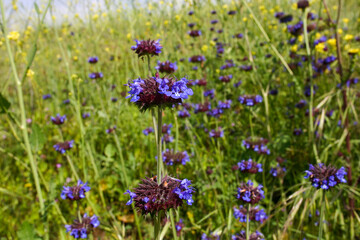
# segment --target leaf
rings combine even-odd
[[[114,156],[116,151],[114,146],[111,144],[107,144],[105,148],[105,151],[104,152],[107,157],[110,158]]]
[[[35,1],[34,6],[36,11],[38,15],[40,15],[40,11],[38,6],[36,2]]]
[[[6,113],[10,106],[11,105],[9,101],[0,93],[0,114],[5,113]]]
[[[28,222],[24,222],[21,227],[19,231],[17,231],[17,235],[19,240],[38,240],[41,239],[37,237],[36,234],[34,226]]]
[[[30,136],[30,143],[32,147],[32,149],[36,151],[40,151],[43,147],[46,141],[46,139],[44,133],[43,133],[41,128],[35,123],[32,128],[32,132]]]

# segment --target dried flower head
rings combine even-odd
[[[131,97],[131,102],[135,102],[138,106],[141,111],[145,111],[150,108],[155,106],[168,107],[172,107],[172,105],[177,103],[181,103],[183,99],[187,99],[189,95],[193,95],[193,90],[187,87],[188,80],[186,78],[182,78],[178,80],[174,78],[166,77],[160,78],[157,72],[156,77],[151,77],[147,79],[143,79],[139,78],[132,81],[127,84],[131,90],[127,93],[131,94],[127,98]]]
[[[166,176],[162,180],[160,184],[157,183],[157,176],[150,178],[142,179],[142,183],[138,187],[134,189],[134,192],[126,191],[125,194],[129,194],[131,199],[128,201],[127,206],[133,202],[135,203],[135,207],[145,215],[149,213],[152,215],[157,214],[158,212],[163,210],[166,211],[171,208],[175,208],[182,206],[184,199],[188,205],[192,205],[193,201],[192,197],[192,193],[195,191],[193,187],[191,187],[191,181],[185,179],[181,180]]]
[[[131,47],[132,50],[135,51],[136,54],[138,54],[138,57],[149,56],[154,56],[154,55],[158,56],[161,52],[162,47],[159,43],[160,39],[155,41],[156,40],[152,40],[148,39],[150,40],[140,40],[142,41],[136,40],[135,39],[136,45]]]
[[[253,186],[253,182],[249,180],[245,185],[245,183],[241,183],[239,188],[238,189],[236,198],[246,203],[255,204],[257,204],[260,200],[265,198],[264,193],[263,189],[262,191],[263,186],[259,184],[257,187],[255,187]]]
[[[91,217],[87,217],[89,216],[85,213],[82,218],[81,221],[77,219],[75,220],[74,220],[73,224],[69,225],[65,225],[66,231],[66,232],[70,232],[70,236],[72,236],[75,238],[87,238],[88,236],[88,234],[90,234],[92,230],[100,225],[100,222],[95,214]]]
[[[259,209],[259,206],[255,206],[257,207],[252,207],[250,208],[249,219],[251,221],[257,221],[261,223],[263,223],[263,221],[267,219],[267,216],[264,210],[263,209]],[[247,220],[247,215],[248,209],[240,205],[239,208],[234,207],[234,215],[235,219],[239,219],[240,222],[246,222]]]
[[[74,200],[79,200],[83,198],[85,198],[85,192],[91,191],[90,190],[91,188],[87,185],[87,181],[86,183],[84,183],[80,180],[79,179],[76,186],[68,187],[70,186],[63,186],[63,189],[61,194],[61,198],[65,200],[65,199]]]
[[[345,183],[347,182],[345,178],[347,174],[345,169],[346,168],[342,167],[339,169],[337,169],[331,165],[327,166],[321,163],[318,163],[320,164],[313,166],[315,165],[310,164],[309,170],[306,170],[306,175],[304,178],[309,179],[314,187],[317,188],[321,188],[325,190],[327,190],[335,186],[340,183]]]

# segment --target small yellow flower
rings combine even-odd
[[[300,35],[298,38],[299,43],[300,42],[303,42],[303,35]]]
[[[346,24],[349,23],[349,19],[347,18],[345,18],[341,20]]]
[[[76,78],[77,80],[78,76],[77,74],[73,74],[72,73],[71,78],[75,80]]]
[[[216,44],[216,42],[211,40],[210,43],[211,46],[215,46]]]
[[[96,14],[95,15],[94,14],[92,18],[94,21],[98,20],[99,16],[100,15]]]
[[[19,32],[15,31],[11,31],[8,35],[8,39],[10,40],[17,41],[18,40],[20,36]]]
[[[216,69],[216,73],[220,74],[218,73],[220,73],[220,69]]]
[[[18,6],[14,3],[12,6],[15,11],[17,11],[18,10]]]
[[[295,10],[297,9],[297,3],[293,3],[291,7],[294,11]]]
[[[348,44],[347,43],[344,47],[344,50],[347,51],[350,49],[350,45]]]
[[[52,20],[56,21],[54,20],[56,20],[56,16],[53,15],[52,18]]]
[[[291,52],[297,52],[298,48],[298,46],[296,44],[291,47]]]
[[[339,8],[337,6],[333,6],[333,10],[337,10]]]
[[[152,25],[151,24],[150,20],[149,22],[148,20],[145,25],[148,26]]]
[[[176,21],[178,21],[182,18],[178,15],[176,15],[175,18]]]
[[[108,47],[106,47],[105,50],[106,52],[110,52],[110,48]]]
[[[164,4],[164,1],[160,1],[159,3],[160,5]]]
[[[344,37],[344,40],[349,41],[351,41],[354,37],[354,36],[350,34],[346,34]]]
[[[201,48],[202,51],[205,52],[208,50],[208,46],[207,45],[203,45]]]
[[[3,43],[4,42],[0,41],[0,47],[2,47]]]
[[[74,16],[75,18],[79,18],[79,14],[77,12]]]
[[[165,19],[164,24],[166,27],[169,23],[169,21],[167,20],[166,21]]]
[[[128,33],[127,35],[127,39],[129,39],[130,41],[131,37],[131,33]]]
[[[315,39],[319,39],[321,36],[321,34],[317,32],[315,35]]]
[[[102,17],[106,17],[107,15],[107,13],[105,11],[103,14],[102,12]]]
[[[336,39],[334,38],[327,40],[327,43],[331,46],[333,47],[336,46]]]
[[[315,46],[315,50],[320,53],[324,53],[325,52],[324,49],[326,47],[324,43],[320,43]]]
[[[228,7],[228,5],[226,3],[224,6],[223,4],[223,9],[227,9]]]
[[[358,54],[360,51],[360,49],[358,48],[350,48],[348,51],[349,54],[352,55]]]
[[[342,34],[343,32],[343,30],[339,28],[338,30],[338,34]]]
[[[24,187],[29,188],[33,187],[32,186],[32,184],[30,183],[26,183],[24,186]]]
[[[242,20],[244,21],[242,22],[246,22],[248,20],[245,16]]]
[[[76,61],[78,61],[78,56],[73,56],[73,60]]]
[[[34,71],[33,71],[30,69],[29,69],[26,74],[26,76],[32,79],[35,74]]]
[[[158,32],[156,36],[158,37],[156,38],[158,38],[162,37],[161,36]]]

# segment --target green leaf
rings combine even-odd
[[[38,15],[40,15],[40,11],[38,6],[36,2],[35,1],[34,6],[36,11]]]
[[[111,144],[107,144],[105,148],[105,152],[104,150],[106,156],[109,158],[110,158],[114,156],[116,151],[115,147]]]
[[[41,128],[35,123],[32,128],[32,132],[30,136],[30,143],[32,147],[32,149],[36,151],[40,151],[43,147],[46,141],[46,139],[44,133],[43,133]]]
[[[35,227],[31,224],[28,222],[24,222],[21,227],[19,231],[17,231],[17,235],[19,240],[37,240],[41,239],[36,236]]]
[[[9,101],[0,93],[0,114],[5,113],[6,113],[10,106],[11,105]]]

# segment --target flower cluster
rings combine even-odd
[[[172,63],[169,61],[162,62],[158,61],[158,65],[154,68],[157,70],[162,73],[167,73],[169,74],[175,72],[178,68],[176,64],[176,62]]]
[[[320,164],[313,166],[315,165],[310,164],[309,170],[306,170],[306,176],[303,178],[309,179],[314,187],[317,188],[321,188],[325,190],[327,190],[335,186],[340,183],[345,183],[347,182],[345,178],[347,174],[347,173],[344,167],[337,169],[331,165],[327,166],[325,164],[319,163]]]
[[[138,57],[149,56],[154,56],[154,55],[158,56],[161,52],[162,47],[159,42],[160,40],[161,39],[154,41],[156,40],[152,40],[148,39],[150,40],[140,40],[142,41],[136,40],[135,39],[136,45],[131,47],[132,50],[135,51],[136,54],[138,54]]]
[[[262,102],[263,100],[261,96],[259,95],[243,95],[238,98],[238,101],[242,104],[246,105],[247,106],[253,106],[257,104]]]
[[[227,83],[231,81],[232,77],[232,75],[226,75],[224,76],[220,76],[219,79],[221,81],[224,83]]]
[[[264,210],[259,208],[258,206],[254,207],[251,207],[250,209],[249,216],[249,220],[252,221],[257,221],[261,223],[263,223],[263,221],[267,219],[267,216]],[[247,220],[247,215],[248,209],[242,206],[242,205],[238,207],[240,208],[234,208],[234,215],[235,219],[239,219],[240,222],[246,222]]]
[[[200,62],[204,62],[206,60],[204,56],[200,55],[195,55],[197,56],[193,56],[188,59],[189,62],[197,63]]]
[[[286,172],[286,168],[285,167],[281,167],[278,163],[277,166],[275,168],[271,168],[270,170],[270,174],[274,177],[282,177],[284,176]]]
[[[269,155],[270,153],[270,151],[266,145],[268,142],[268,140],[263,138],[251,137],[248,138],[242,141],[242,146],[245,146],[247,150],[248,149],[252,149],[259,154],[265,154]]]
[[[89,76],[90,79],[98,79],[103,78],[103,73],[99,72],[92,72],[94,73],[90,73]]]
[[[183,109],[183,110],[178,111],[178,116],[181,118],[185,118],[190,117],[190,114],[187,109]]]
[[[241,201],[242,201],[246,203],[257,204],[260,200],[265,198],[264,193],[263,189],[262,191],[263,186],[259,184],[257,187],[255,187],[253,186],[253,182],[249,180],[245,185],[245,183],[241,183],[239,188],[238,189],[236,197]]]
[[[214,129],[209,132],[209,136],[212,138],[219,138],[224,137],[224,132],[219,126],[218,130]]]
[[[74,140],[72,140],[68,141],[60,142],[56,144],[53,146],[55,150],[61,153],[61,154],[65,154],[67,150],[71,149],[74,145]]]
[[[84,183],[80,180],[79,179],[76,186],[68,187],[70,186],[63,186],[63,189],[61,194],[61,198],[65,200],[66,199],[75,200],[79,200],[83,198],[85,198],[85,192],[91,191],[90,190],[91,188],[86,184],[88,183]]]
[[[221,109],[230,109],[232,101],[230,100],[225,100],[224,102],[220,101],[218,103],[218,108]]]
[[[66,118],[66,115],[60,116],[60,114],[57,114],[56,117],[52,117],[51,115],[51,121],[56,125],[61,125],[65,122]]]
[[[91,217],[90,217],[85,213],[82,218],[81,221],[76,219],[77,220],[74,220],[73,224],[69,225],[65,225],[66,231],[66,232],[70,232],[70,236],[72,236],[75,238],[82,238],[84,239],[88,237],[88,235],[92,230],[100,225],[100,221],[98,219],[96,215],[94,215]]]
[[[167,149],[166,151],[162,153],[163,162],[167,165],[181,164],[183,165],[187,164],[185,163],[190,161],[190,160],[189,156],[186,151],[180,152],[180,151],[175,153],[174,150],[171,150]]]
[[[149,127],[143,130],[143,134],[146,136],[150,133],[154,132],[154,129],[151,127]]]
[[[149,213],[152,215],[157,213],[162,210],[166,211],[171,208],[175,209],[183,204],[183,200],[187,200],[186,201],[188,205],[192,205],[193,201],[192,197],[192,193],[195,191],[193,187],[191,187],[191,181],[187,180],[188,179],[181,180],[166,176],[162,179],[159,185],[156,180],[157,177],[150,178],[142,179],[142,183],[132,192],[128,190],[124,193],[130,195],[130,199],[127,203],[128,206],[133,202],[135,203],[135,207],[145,215]]]
[[[192,30],[188,32],[189,36],[194,37],[198,37],[202,35],[201,31],[199,30]]]
[[[250,233],[249,240],[265,240],[264,236],[263,235],[263,234],[258,231],[255,232],[251,234]],[[243,229],[239,234],[232,235],[232,240],[246,240],[246,233]]]
[[[99,57],[95,56],[93,57],[89,57],[88,59],[88,63],[93,64],[97,63],[99,59],[97,58]]]
[[[263,171],[262,166],[262,164],[252,161],[252,159],[246,160],[248,161],[243,160],[237,164],[241,172],[252,173],[252,174],[256,173],[261,172]]]
[[[177,81],[173,78],[163,77],[161,79],[157,73],[156,76],[145,79],[138,78],[127,84],[131,90],[127,93],[131,94],[127,98],[131,97],[131,102],[135,102],[139,106],[140,110],[144,111],[152,107],[157,106],[166,106],[170,107],[174,104],[181,103],[183,99],[187,99],[189,95],[193,95],[193,90],[187,87],[188,80],[185,77]]]
[[[194,109],[194,113],[204,112],[208,112],[211,108],[211,104],[207,102],[204,103],[196,104],[195,103]]]

